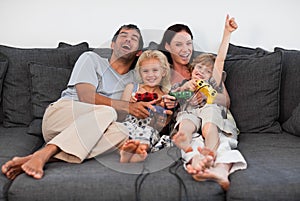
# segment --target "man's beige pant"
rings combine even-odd
[[[44,114],[42,128],[44,138],[47,144],[53,144],[59,147],[61,151],[53,157],[72,163],[80,163],[85,159],[94,157],[105,152],[114,150],[128,138],[128,132],[125,126],[121,123],[116,122],[117,114],[115,110],[111,107],[100,105],[89,104],[77,101],[67,100],[60,100],[49,105]]]

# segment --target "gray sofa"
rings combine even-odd
[[[152,154],[144,163],[130,164],[119,164],[118,159],[118,153],[112,152],[86,161],[82,164],[69,164],[62,162],[53,162],[46,165],[44,178],[36,180],[24,174],[19,175],[14,181],[8,180],[4,175],[0,174],[0,201],[69,200],[101,200],[106,201],[129,200],[165,200],[184,200],[188,201],[199,200],[219,201],[226,200],[238,200],[295,201],[300,199],[300,126],[300,52],[296,50],[288,50],[281,48],[275,48],[273,52],[268,52],[260,48],[250,48],[231,44],[225,66],[227,73],[226,83],[231,99],[231,110],[236,119],[240,131],[238,148],[244,156],[248,163],[248,168],[242,171],[238,171],[230,175],[231,185],[228,191],[224,192],[218,184],[212,181],[196,182],[185,171],[182,166],[179,150],[175,147],[167,148]],[[41,133],[41,121],[46,106],[59,97],[60,93],[65,87],[76,59],[82,52],[91,50],[86,42],[72,46],[61,42],[57,48],[44,48],[24,49],[0,45],[0,88],[1,96],[0,157],[0,166],[14,156],[23,156],[29,154],[43,146],[44,142]],[[98,53],[105,57],[109,56],[110,49],[97,49]]]

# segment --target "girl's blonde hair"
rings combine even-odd
[[[135,68],[136,73],[136,77],[139,83],[142,83],[142,79],[139,72],[141,65],[142,62],[149,59],[157,59],[160,63],[161,68],[165,71],[165,75],[162,79],[160,85],[161,83],[161,88],[163,92],[168,93],[171,87],[170,74],[170,65],[168,61],[166,56],[161,52],[158,50],[146,50],[140,55]]]
[[[216,57],[215,55],[208,53],[203,53],[194,58],[191,64],[191,70],[193,70],[195,66],[196,65],[200,63],[200,64],[208,66],[211,66],[212,68],[213,69]]]

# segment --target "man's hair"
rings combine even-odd
[[[122,25],[114,35],[112,39],[112,42],[115,42],[122,29],[132,29],[136,30],[139,34],[140,35],[139,40],[139,50],[142,50],[144,45],[143,38],[140,30],[136,25],[132,24],[125,24],[127,25]]]

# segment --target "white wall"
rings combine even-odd
[[[300,49],[300,28],[299,24],[300,18],[300,0],[253,0],[249,1],[237,0],[113,0],[0,0],[0,44],[21,47],[56,47],[58,42],[62,41],[74,44],[84,41],[88,42],[91,47],[107,47],[112,36],[121,25],[128,23],[138,24],[144,34],[146,45],[151,41],[159,42],[165,29],[171,24],[180,22],[189,25],[194,34],[195,47],[199,50],[215,52],[220,41],[225,17],[227,13],[235,17],[239,25],[239,29],[232,35],[231,42],[238,45],[253,47],[258,46],[270,51],[277,46],[289,49]]]

